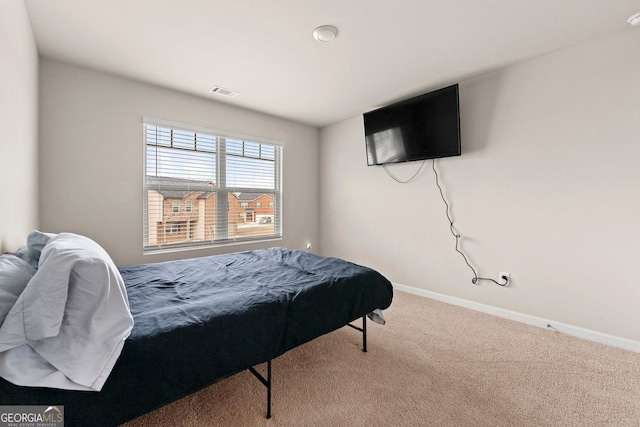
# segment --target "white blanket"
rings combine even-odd
[[[111,371],[133,326],[133,319],[130,313],[126,291],[123,280],[109,256],[97,243],[85,237],[69,233],[61,233],[49,241],[42,251],[38,270],[16,302],[0,327],[0,376],[17,385],[49,387],[76,390],[100,390]]]

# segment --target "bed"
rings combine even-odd
[[[125,286],[134,325],[100,392],[18,386],[0,378],[0,403],[7,405],[64,405],[66,426],[98,425],[116,426],[239,372],[249,369],[267,388],[267,417],[271,414],[271,361],[291,349],[348,324],[363,332],[363,345],[366,352],[366,315],[388,307],[392,300],[392,287],[389,281],[374,270],[341,260],[283,248],[268,249],[118,268]],[[254,367],[267,361],[266,372],[259,373]],[[362,318],[362,327],[351,323]]]

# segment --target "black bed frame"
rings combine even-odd
[[[266,378],[253,367],[248,368],[251,373],[267,388],[267,403],[266,418],[271,419],[272,374],[272,359],[270,359],[266,362],[267,364],[267,371]],[[366,320],[367,316],[362,316],[362,327],[357,326],[351,323],[345,325],[362,332],[363,338],[362,351],[367,352]]]

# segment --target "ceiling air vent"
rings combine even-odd
[[[239,92],[228,89],[219,86],[215,86],[209,91],[212,93],[230,98],[234,98],[239,95]]]

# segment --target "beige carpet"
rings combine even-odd
[[[629,352],[397,291],[392,306],[386,312],[387,326],[369,324],[369,353],[360,352],[360,333],[350,328],[343,328],[287,353],[273,362],[273,419],[265,420],[266,389],[249,373],[244,372],[126,424],[127,427],[174,426],[372,426],[474,426],[640,426],[640,354]]]

